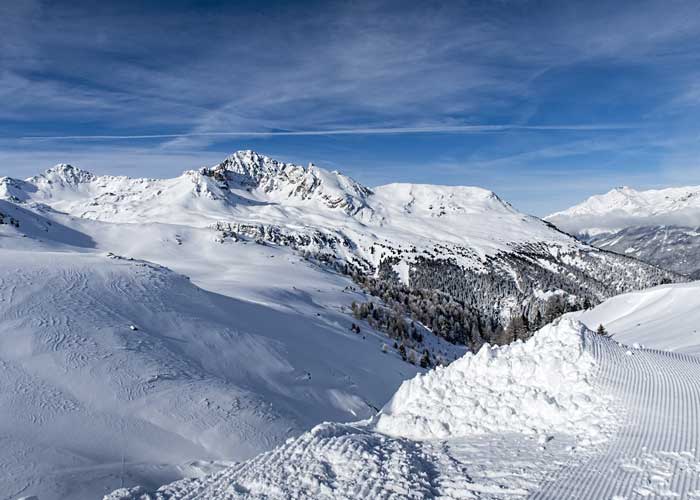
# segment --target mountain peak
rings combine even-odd
[[[262,195],[276,197],[281,200],[309,200],[316,199],[330,208],[341,208],[348,213],[355,213],[367,206],[366,198],[371,192],[368,188],[337,172],[330,172],[311,163],[306,167],[290,163],[281,162],[251,150],[241,150],[230,155],[220,163],[210,168],[201,169],[201,174],[214,178],[227,188],[251,191],[255,190]]]
[[[265,176],[276,175],[287,166],[271,158],[251,150],[241,150],[234,153],[225,158],[222,162],[209,169],[215,177],[226,177],[226,172],[234,175],[227,175],[234,178],[229,180],[234,180],[244,185],[257,185]]]
[[[83,170],[70,164],[60,163],[48,169],[43,173],[28,180],[32,182],[44,182],[50,184],[57,182],[61,184],[69,184],[74,185],[86,182],[91,182],[97,177],[89,171]]]

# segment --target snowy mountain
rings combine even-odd
[[[270,450],[323,421],[346,422],[371,417],[405,380],[436,365],[449,363],[486,342],[504,343],[523,337],[560,314],[620,293],[684,279],[642,262],[585,245],[540,219],[522,214],[490,191],[473,187],[391,184],[370,189],[339,173],[281,163],[250,151],[238,152],[217,165],[186,172],[174,179],[140,179],[96,175],[69,165],[59,165],[27,180],[0,178],[0,396],[2,402],[0,465],[0,490],[12,497],[38,494],[39,498],[91,498],[122,486],[141,484],[146,488],[223,468],[222,461],[243,460]]]
[[[98,176],[68,165],[60,165],[25,181],[3,178],[0,182],[0,192],[9,201],[47,216],[69,227],[81,226],[80,231],[91,237],[98,226],[85,221],[116,223],[177,225],[212,231],[219,242],[253,241],[287,246],[326,262],[334,262],[337,270],[375,275],[380,267],[393,271],[399,283],[410,288],[437,289],[462,302],[475,328],[466,327],[452,337],[464,343],[492,337],[514,317],[525,317],[540,326],[539,317],[547,316],[547,299],[557,294],[565,307],[598,302],[613,294],[680,279],[671,273],[583,245],[539,219],[520,213],[493,193],[482,188],[405,184],[391,184],[370,189],[337,172],[330,172],[312,165],[305,167],[279,162],[251,151],[239,151],[215,166],[188,172],[174,179],[133,179],[125,177]],[[131,253],[129,248],[119,252],[142,258],[150,257]]]
[[[700,186],[638,191],[628,187],[616,188],[603,195],[593,196],[580,204],[544,218],[565,231],[575,235],[584,241],[597,247],[632,256],[670,270],[696,277],[700,272]]]
[[[325,423],[269,452],[203,477],[175,482],[154,490],[143,487],[122,488],[107,496],[105,500],[248,499],[280,500],[290,498],[318,499],[377,498],[449,499],[564,498],[695,498],[700,482],[699,438],[696,429],[700,406],[690,403],[700,397],[700,362],[697,357],[627,347],[594,333],[575,321],[564,319],[542,329],[526,342],[493,348],[485,345],[476,355],[469,353],[448,367],[438,368],[404,383],[392,399],[374,418],[349,424]]]

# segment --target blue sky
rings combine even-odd
[[[28,177],[58,162],[69,162],[95,172],[156,177],[178,175],[182,170],[215,163],[237,149],[253,149],[280,159],[338,169],[369,185],[400,181],[476,185],[492,189],[526,212],[544,215],[621,184],[644,188],[700,183],[700,4],[696,1],[501,1],[247,2],[53,2],[0,0],[0,175]]]

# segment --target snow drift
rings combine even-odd
[[[546,326],[525,343],[519,341],[507,346],[493,347],[486,345],[476,354],[467,354],[447,367],[442,367],[404,382],[392,399],[375,418],[374,428],[382,433],[419,440],[459,437],[479,433],[496,432],[549,433],[556,431],[580,436],[587,440],[597,441],[601,438],[604,425],[610,416],[606,398],[597,392],[591,381],[595,363],[592,356],[583,349],[588,330],[581,324],[568,319]]]
[[[438,379],[455,392],[470,378],[479,378],[485,373],[506,378],[518,373],[523,360],[537,361],[543,370],[528,371],[529,377],[515,384],[524,393],[541,393],[561,407],[564,422],[575,422],[572,400],[588,400],[578,408],[600,422],[605,440],[592,447],[578,446],[587,436],[556,433],[545,436],[508,432],[472,433],[459,438],[455,432],[446,439],[415,440],[389,436],[372,429],[372,421],[355,424],[323,424],[276,449],[208,476],[169,484],[152,493],[142,488],[122,489],[106,497],[110,500],[170,500],[202,497],[214,500],[311,498],[329,500],[356,498],[399,498],[500,499],[524,497],[540,500],[567,498],[591,499],[654,498],[697,498],[700,494],[700,434],[696,431],[700,415],[700,375],[700,360],[697,356],[626,347],[607,337],[594,334],[574,322],[566,319],[541,331],[528,343],[489,351],[480,358],[467,356],[451,368],[438,370],[404,385],[388,407],[405,414],[407,390],[431,380],[431,395],[440,390]],[[487,393],[483,401],[508,401],[502,387],[494,383],[493,394],[480,390],[460,389],[463,397],[447,399],[434,409],[423,406],[421,411],[440,422],[440,412],[455,411],[470,394]],[[507,429],[526,428],[518,413],[502,418],[493,410],[485,414]],[[425,403],[426,395],[415,392],[415,398]],[[453,384],[447,384],[448,373],[454,377]],[[543,368],[551,356],[550,369]],[[546,427],[557,419],[547,419]],[[518,412],[527,411],[516,405]]]

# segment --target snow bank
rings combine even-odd
[[[215,474],[195,479],[187,479],[164,486],[152,493],[141,487],[119,489],[104,497],[104,500],[173,500],[177,498],[196,498],[236,500],[266,499],[271,500],[301,499],[342,500],[361,498],[399,499],[422,499],[435,497],[428,456],[410,441],[394,439],[345,424],[325,423],[271,451]]]
[[[571,434],[590,442],[597,442],[604,437],[605,423],[610,421],[612,415],[607,408],[607,398],[599,393],[591,382],[594,369],[594,358],[583,348],[588,329],[580,323],[567,318],[544,327],[529,340],[501,347],[484,346],[477,354],[468,354],[446,367],[442,367],[404,382],[393,398],[375,418],[372,424],[377,431],[393,436],[420,440],[441,439],[493,432],[515,432],[544,434],[555,432]]]

